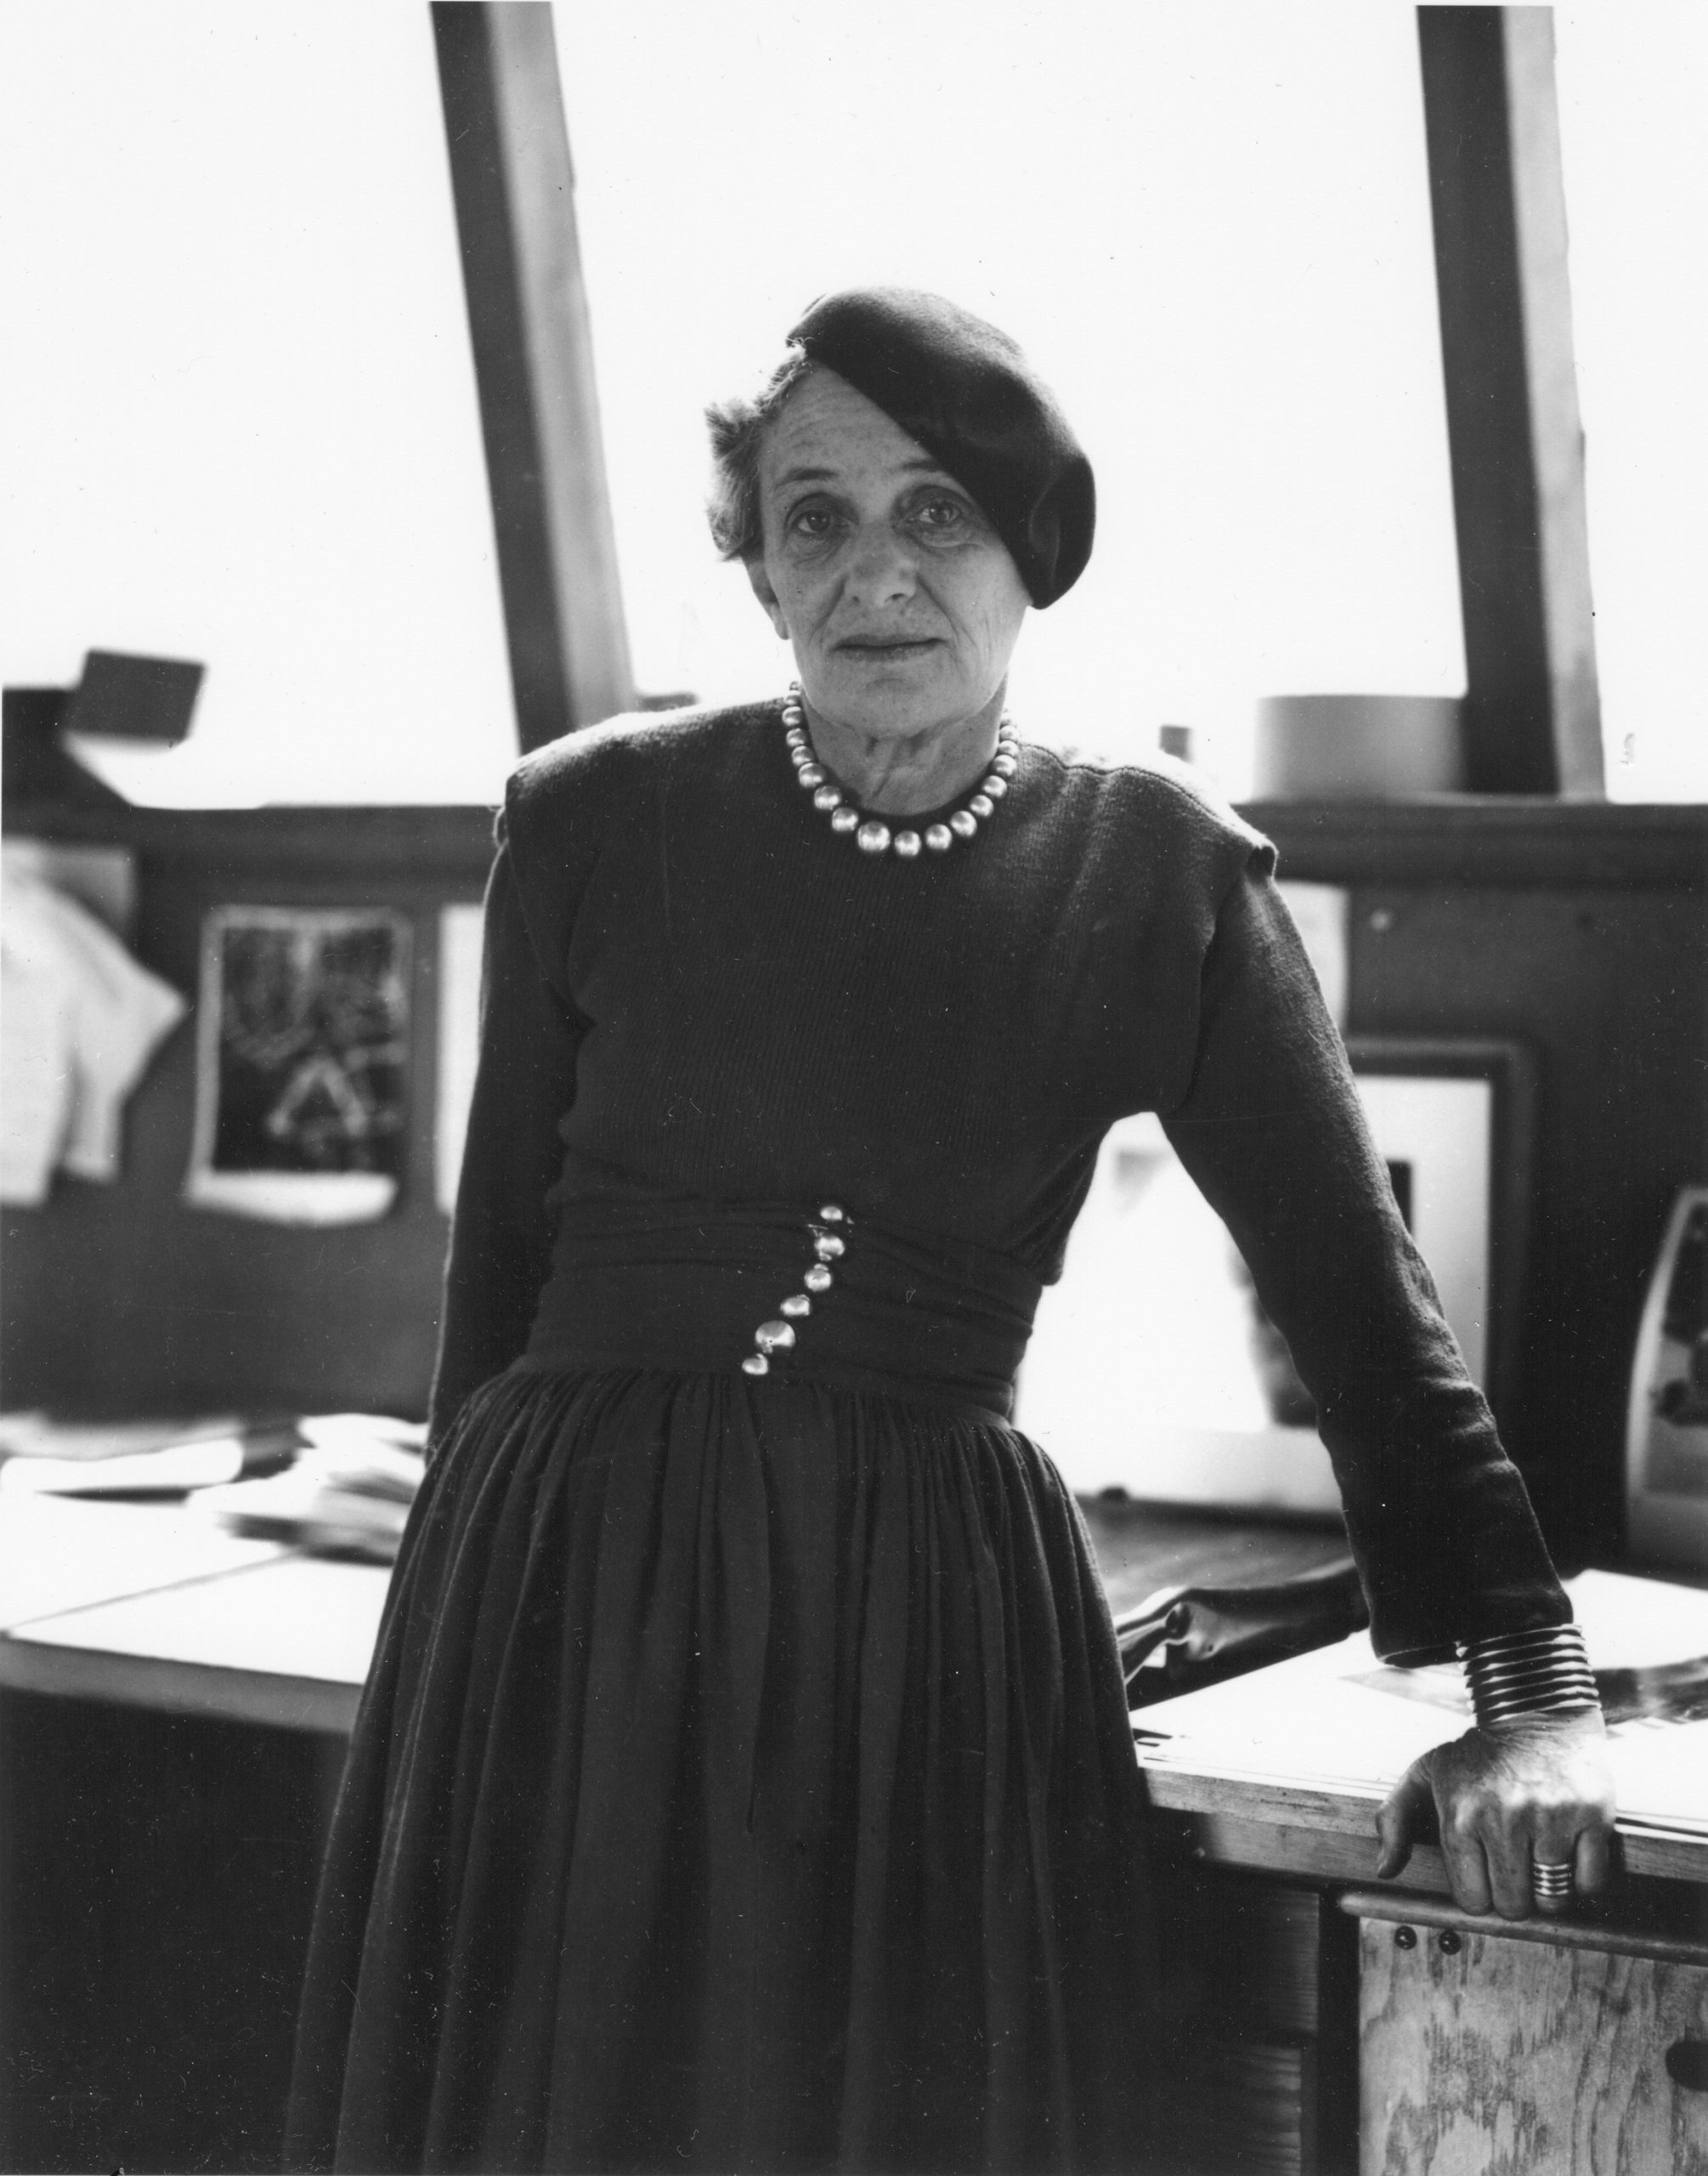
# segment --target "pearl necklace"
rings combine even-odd
[[[828,814],[832,831],[852,835],[860,850],[874,856],[891,851],[905,861],[919,856],[922,847],[945,853],[957,839],[971,840],[981,820],[992,817],[1018,766],[1019,740],[1005,714],[999,725],[998,751],[978,790],[945,821],[931,824],[922,832],[908,827],[894,831],[881,818],[863,813],[850,803],[816,758],[807,733],[799,682],[792,683],[782,712],[789,749],[801,788],[812,792],[815,808]]]

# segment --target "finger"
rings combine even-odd
[[[1466,1912],[1479,1914],[1488,1912],[1491,1907],[1492,1890],[1482,1839],[1468,1825],[1442,1822],[1442,1848],[1454,1900]]]
[[[1532,1897],[1536,1912],[1550,1918],[1559,1917],[1569,1911],[1574,1896],[1579,1888],[1578,1851],[1581,1823],[1587,1819],[1592,1827],[1594,1817],[1581,1807],[1541,1814],[1536,1821],[1530,1848],[1532,1864]],[[1541,1894],[1540,1887],[1557,1888],[1556,1879],[1539,1885],[1537,1876],[1541,1868],[1563,1867],[1567,1870],[1567,1885],[1564,1894]]]
[[[1530,1838],[1524,1833],[1496,1827],[1491,1823],[1484,1838],[1494,1909],[1505,1919],[1521,1919],[1530,1915],[1535,1904],[1532,1879],[1533,1854]]]
[[[1575,1886],[1584,1895],[1597,1894],[1607,1885],[1610,1870],[1610,1837],[1609,1828],[1598,1823],[1582,1831],[1577,1837],[1574,1856]]]
[[[1385,1880],[1395,1878],[1406,1864],[1422,1827],[1423,1815],[1433,1797],[1428,1769],[1422,1760],[1415,1763],[1397,1782],[1376,1816],[1380,1849],[1375,1878]]]

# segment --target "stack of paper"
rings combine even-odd
[[[306,1445],[286,1473],[204,1490],[196,1499],[199,1506],[236,1533],[282,1540],[317,1551],[356,1555],[386,1562],[395,1558],[411,1504],[424,1476],[424,1427],[387,1417],[348,1414],[308,1417],[298,1423]]]
[[[0,1415],[0,1492],[99,1496],[172,1495],[277,1469],[289,1463],[303,1439],[293,1421],[232,1415],[113,1423],[65,1423],[34,1410]]]

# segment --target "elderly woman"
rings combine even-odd
[[[1143,1809],[1111,1624],[1077,1509],[1044,1454],[1009,1424],[1015,1368],[1111,1121],[1153,1109],[1239,1243],[1320,1409],[1383,1655],[1417,1662],[1468,1650],[1485,1724],[1419,1765],[1383,1812],[1383,1868],[1396,1871],[1432,1792],[1460,1901],[1520,1915],[1541,1888],[1601,1880],[1609,1806],[1592,1681],[1526,1500],[1403,1227],[1260,837],[1178,771],[1070,763],[1027,741],[1004,708],[1008,665],[1026,616],[1072,585],[1093,540],[1092,473],[1055,402],[1003,334],[933,297],[867,290],[817,303],[762,396],[713,411],[719,545],[740,561],[799,677],[781,700],[608,723],[529,758],[511,783],[489,891],[480,1068],[450,1258],[430,1473],[406,1538],[338,1811],[310,1966],[295,2100],[297,2156],[350,2167],[928,2170],[1134,2167],[1145,2153],[1150,1980]]]

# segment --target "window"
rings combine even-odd
[[[777,690],[789,668],[738,574],[714,561],[704,528],[704,403],[751,381],[816,292],[870,278],[940,287],[1015,332],[1056,386],[1099,470],[1100,539],[1087,578],[1022,638],[1012,705],[1027,731],[1121,756],[1152,747],[1164,722],[1197,728],[1228,790],[1245,790],[1253,700],[1298,690],[1459,694],[1463,677],[1414,16],[1364,1],[876,0],[857,14],[695,0],[627,0],[557,11],[625,602],[640,686],[722,700]],[[194,657],[210,667],[191,742],[101,761],[123,790],[154,801],[490,799],[515,751],[512,703],[432,38],[421,0],[178,0],[164,9],[79,0],[0,15],[0,186],[5,192],[4,680],[67,683],[91,645]],[[1696,649],[1708,569],[1701,264],[1708,259],[1708,20],[1694,0],[1654,0],[1643,11],[1561,8],[1558,70],[1609,790],[1621,799],[1708,797],[1708,702]]]
[[[1077,590],[1028,627],[1017,657],[1012,704],[1028,730],[1120,756],[1153,747],[1163,721],[1214,732],[1225,784],[1238,790],[1253,699],[1264,691],[1461,692],[1463,676],[1416,37],[1411,10],[1360,5],[970,5],[879,0],[854,14],[629,1],[620,8],[559,8],[557,19],[625,597],[640,684],[732,699],[776,689],[788,668],[738,575],[710,560],[699,510],[706,468],[700,406],[749,382],[816,292],[861,279],[938,287],[1014,332],[1056,387],[1099,472],[1098,551]]]
[[[433,46],[425,4],[189,1],[143,7],[73,4],[0,10],[0,173],[6,302],[0,664],[7,685],[71,683],[89,646],[191,657],[208,666],[190,741],[169,753],[140,748],[99,758],[121,790],[151,802],[478,800],[495,796],[516,749],[508,673]]]
[[[1563,166],[1569,223],[1575,351],[1585,438],[1589,539],[1609,796],[1620,800],[1708,800],[1708,680],[1704,670],[1705,598],[1708,598],[1708,314],[1704,291],[1708,277],[1708,14],[1695,0],[1653,0],[1639,11],[1572,3],[1555,9]]]

